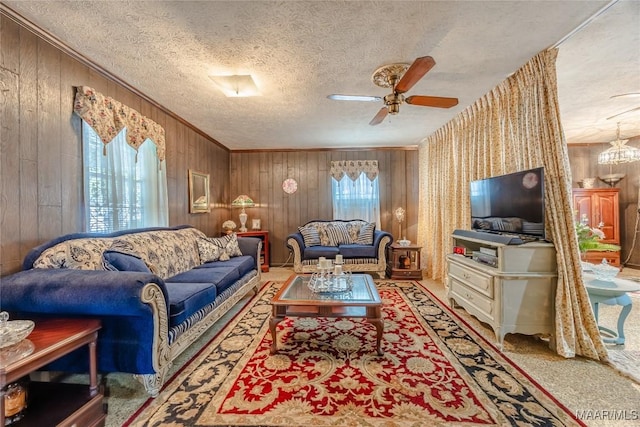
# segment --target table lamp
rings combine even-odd
[[[256,206],[254,202],[249,196],[245,195],[240,195],[232,202],[231,206],[236,208],[238,207],[243,208],[239,216],[241,226],[239,229],[240,232],[244,232],[248,231],[246,227],[247,215],[245,211],[245,207],[251,207]]]

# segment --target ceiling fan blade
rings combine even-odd
[[[376,96],[351,95],[340,94],[331,94],[326,97],[333,100],[348,101],[362,101],[373,102],[382,101],[382,97]]]
[[[409,104],[416,105],[431,107],[444,108],[450,108],[458,104],[458,99],[456,98],[428,96],[414,95],[415,96],[410,96],[405,99],[405,102]]]
[[[620,116],[624,114],[629,113],[631,112],[640,110],[640,107],[638,107],[628,110],[622,112],[606,118],[609,120],[616,117]]]
[[[372,120],[371,120],[369,124],[373,126],[379,124],[384,120],[388,113],[387,107],[385,106],[386,107],[382,107]]]
[[[433,58],[429,56],[425,56],[416,59],[407,70],[395,87],[394,91],[398,93],[402,93],[406,92],[426,74],[435,64],[435,62]]]

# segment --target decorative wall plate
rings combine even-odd
[[[284,179],[282,186],[284,192],[288,194],[292,194],[296,192],[297,190],[298,185],[295,179],[289,178],[285,180]]]

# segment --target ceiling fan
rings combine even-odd
[[[369,96],[334,94],[327,97],[334,100],[384,102],[385,106],[380,109],[369,124],[376,125],[382,122],[388,114],[398,114],[400,105],[404,103],[421,106],[444,108],[450,108],[458,104],[458,99],[454,98],[417,95],[405,97],[404,94],[414,86],[435,64],[434,58],[428,56],[416,58],[412,64],[400,63],[391,64],[380,67],[373,73],[372,78],[373,83],[380,87],[393,89],[392,93],[384,97],[376,96]]]

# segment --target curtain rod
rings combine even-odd
[[[570,32],[552,46],[551,46],[550,50],[558,47],[588,25],[602,14],[619,1],[620,0],[611,0],[608,4],[604,6],[590,17],[580,24]]]

